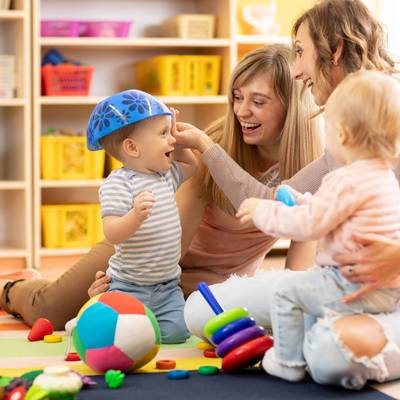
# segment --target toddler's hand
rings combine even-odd
[[[147,219],[150,215],[152,211],[153,206],[155,202],[155,198],[152,192],[150,191],[144,190],[146,191],[141,192],[135,197],[133,205],[133,209],[135,213],[139,218],[139,219],[143,220]]]
[[[256,208],[261,200],[262,199],[252,198],[248,198],[242,202],[236,214],[236,217],[240,219],[240,223],[244,224],[247,223],[252,220],[253,215]]]

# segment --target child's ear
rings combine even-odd
[[[134,140],[131,138],[127,138],[123,141],[122,146],[122,150],[127,156],[137,158],[140,156],[140,150],[138,145],[135,140]]]
[[[348,130],[346,126],[340,124],[339,126],[338,124],[339,137],[340,143],[345,146],[350,144],[351,138],[351,137]]]

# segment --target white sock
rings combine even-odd
[[[305,366],[297,366],[291,367],[284,365],[277,360],[276,360],[274,347],[266,352],[262,361],[262,367],[268,374],[293,382],[301,381],[305,376]]]

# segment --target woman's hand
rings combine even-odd
[[[109,283],[112,279],[102,271],[97,271],[95,275],[95,280],[91,285],[88,290],[88,293],[89,297],[93,297],[97,295],[107,291],[109,288]]]
[[[351,282],[362,284],[360,289],[343,298],[343,302],[349,302],[359,298],[371,291],[381,288],[388,287],[395,279],[399,278],[400,272],[400,241],[387,238],[383,236],[375,234],[366,234],[354,233],[353,237],[356,242],[363,246],[361,250],[352,253],[338,254],[333,258],[342,265],[341,270],[342,275]]]
[[[187,148],[195,149],[202,153],[209,149],[214,143],[210,137],[206,133],[192,125],[187,123],[177,122],[176,125],[176,129],[174,133],[175,139],[177,140],[177,144]]]

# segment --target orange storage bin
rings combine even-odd
[[[46,65],[41,67],[42,77],[42,91],[43,95],[52,96],[87,96],[89,95],[92,78],[94,70],[94,67],[90,66],[79,66],[67,64],[62,64],[60,65]]]
[[[49,180],[71,180],[94,179],[100,179],[104,176],[105,154],[103,150],[94,152],[87,149],[85,136],[61,136],[50,135],[41,137],[41,165],[42,179]]]
[[[41,207],[42,215],[42,225],[43,247],[48,248],[72,248],[89,247],[103,239],[103,232],[99,204],[71,204],[67,205],[44,205]]]

